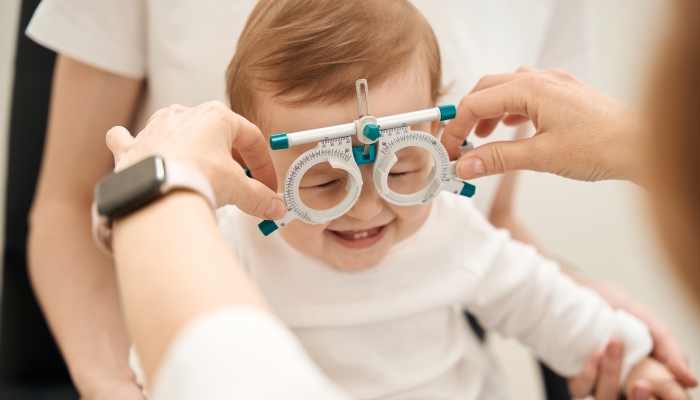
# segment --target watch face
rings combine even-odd
[[[160,187],[165,181],[165,172],[163,160],[158,155],[144,160],[120,172],[111,174],[98,183],[95,189],[95,199],[99,213],[105,215],[111,219],[132,211],[152,201],[160,196]]]

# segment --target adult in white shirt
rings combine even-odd
[[[45,154],[32,214],[29,247],[30,272],[37,295],[80,393],[87,398],[141,398],[125,359],[130,341],[123,324],[111,260],[104,257],[91,242],[88,218],[93,185],[114,166],[99,134],[116,125],[141,127],[154,110],[173,104],[193,106],[209,100],[225,100],[224,73],[254,0],[206,0],[174,2],[159,0],[43,0],[26,32],[32,39],[58,52]],[[456,103],[484,74],[511,71],[522,65],[571,68],[580,73],[586,61],[582,1],[533,0],[529,1],[493,0],[438,3],[426,0],[414,0],[414,4],[424,13],[435,31],[442,50],[445,81],[451,88],[444,101]],[[626,309],[650,325],[655,341],[655,355],[681,378],[693,381],[682,350],[666,327],[643,307],[625,296],[611,296],[605,285],[598,285],[578,276],[579,282],[593,287],[614,306]],[[496,226],[509,228],[515,238],[532,244],[533,240],[513,216],[511,202],[514,175],[480,179],[476,204]],[[513,138],[515,130],[499,126],[495,139]]]

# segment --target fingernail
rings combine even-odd
[[[280,218],[284,215],[285,207],[284,203],[279,199],[274,198],[270,203],[264,215],[266,218],[273,219]]]
[[[477,177],[485,173],[486,169],[484,163],[480,159],[476,158],[470,158],[457,163],[457,173],[461,179],[469,179]]]
[[[618,358],[622,356],[623,349],[621,343],[620,343],[616,341],[611,341],[613,342],[610,342],[607,348],[607,354],[612,357]]]

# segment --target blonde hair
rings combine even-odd
[[[418,56],[428,70],[432,100],[437,101],[441,91],[441,67],[439,49],[434,33],[419,11],[405,0],[261,0],[250,15],[239,41],[237,50],[227,70],[227,94],[233,111],[258,124],[255,110],[260,103],[259,93],[267,93],[278,103],[293,107],[318,103],[339,104],[355,98],[354,81],[365,77],[375,87],[405,69]]]

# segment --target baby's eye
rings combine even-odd
[[[334,186],[338,181],[339,180],[334,180],[329,182],[315,186],[315,187],[320,188],[328,188]]]
[[[390,173],[389,176],[390,178],[399,179],[407,176],[410,172],[397,172],[395,173]]]
[[[302,189],[325,189],[330,188],[336,185],[340,180],[336,179],[334,180],[328,181],[328,182],[311,186],[303,187],[299,187]]]

